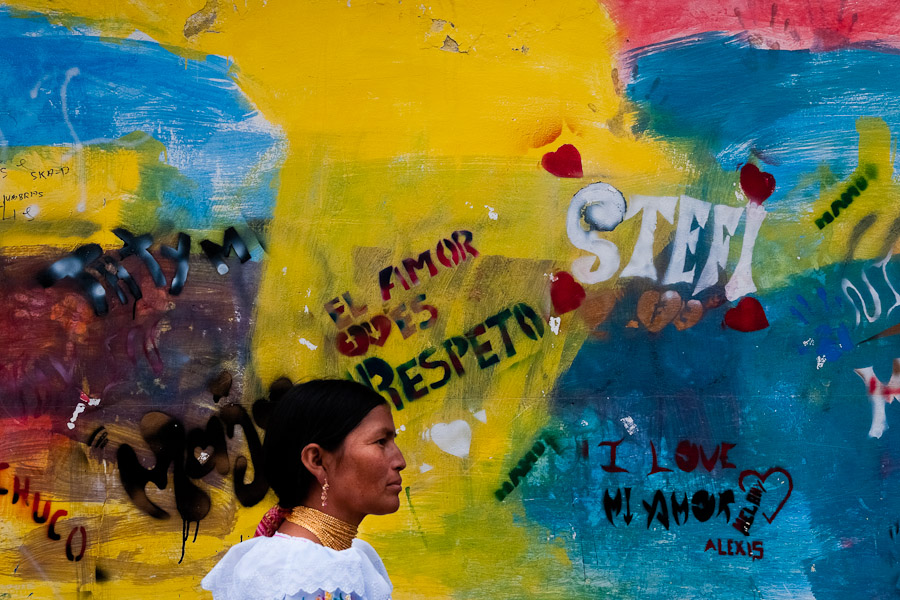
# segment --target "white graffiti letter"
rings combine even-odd
[[[696,295],[705,289],[717,283],[719,279],[719,270],[726,268],[730,250],[730,241],[735,232],[744,211],[743,207],[732,207],[724,205],[714,205],[713,210],[714,217],[713,228],[713,238],[707,260],[695,287],[693,295]]]
[[[575,278],[583,283],[591,284],[603,282],[612,277],[619,268],[620,260],[618,247],[611,241],[599,238],[597,231],[611,231],[622,222],[626,209],[625,199],[617,189],[608,184],[599,182],[588,185],[573,196],[567,214],[567,234],[574,247],[590,252],[595,256],[576,258],[572,264],[572,271]],[[594,268],[598,258],[600,264]]]
[[[734,273],[725,287],[726,297],[730,302],[757,290],[752,278],[752,264],[753,250],[761,225],[767,214],[763,206],[749,201],[746,208],[745,227],[743,237],[741,254]]]
[[[880,297],[868,279],[868,278],[863,270],[861,277],[873,299],[873,313],[870,317],[865,301],[860,292],[848,279],[844,278],[841,284],[842,289],[845,295],[853,306],[856,314],[856,325],[859,326],[861,322],[861,315],[860,311],[849,292],[851,288],[859,299],[862,308],[862,312],[870,324],[880,318],[882,310],[881,301]]]
[[[695,255],[700,231],[707,222],[711,204],[688,196],[681,196],[677,224],[672,253],[663,283],[667,285],[682,282],[692,283],[694,278],[695,266],[688,271],[684,270],[688,251]],[[698,226],[694,228],[695,220]]]
[[[867,391],[872,407],[872,423],[868,435],[879,439],[887,428],[885,405],[895,400],[900,400],[900,358],[894,360],[892,376],[886,385],[875,377],[873,366],[854,370],[863,380],[867,387]]]
[[[674,219],[677,197],[659,197],[636,195],[631,197],[625,217],[626,221],[643,211],[641,228],[630,260],[619,277],[646,277],[653,281],[658,281],[658,275],[654,262],[654,243],[657,224],[657,213],[670,223],[674,223]]]

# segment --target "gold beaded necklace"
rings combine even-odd
[[[304,506],[296,506],[286,518],[286,520],[306,529],[315,535],[323,546],[337,550],[345,550],[351,547],[352,541],[357,536],[358,527],[315,509]]]

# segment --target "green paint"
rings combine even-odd
[[[406,485],[405,491],[409,507],[412,515],[416,523],[417,530],[426,548],[428,547],[427,541],[421,527],[421,525],[417,516],[414,508],[411,502],[410,487]]]

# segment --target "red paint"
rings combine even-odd
[[[391,332],[393,323],[386,315],[377,315],[370,320],[371,325],[367,327],[368,323],[364,323],[362,327],[366,328],[371,343],[378,346],[384,346]],[[371,326],[371,331],[368,330]]]
[[[579,283],[575,281],[572,275],[567,272],[562,271],[555,274],[551,279],[550,292],[552,305],[556,314],[560,315],[576,309],[580,306],[586,297],[586,293],[584,289]]]
[[[723,442],[715,447],[711,456],[707,456],[707,452],[702,445],[693,443],[688,440],[681,440],[676,448],[675,461],[679,469],[685,472],[693,472],[701,462],[708,472],[711,472],[715,466],[717,461],[721,461],[721,469],[736,468],[734,464],[728,462],[727,453],[736,445]]]
[[[764,310],[759,301],[751,297],[745,297],[740,300],[737,306],[726,312],[724,319],[724,325],[732,329],[743,332],[750,332],[760,330],[768,327],[769,323],[766,317]]]
[[[748,163],[742,167],[740,174],[740,184],[746,196],[753,202],[760,205],[772,194],[775,188],[775,177],[769,173],[761,171],[754,164]]]
[[[337,337],[336,345],[338,350],[346,356],[361,356],[367,352],[370,344],[370,339],[364,328],[358,325],[353,325],[346,330],[339,333]]]
[[[738,482],[742,491],[745,491],[744,484],[744,478],[751,475],[756,476],[762,486],[767,478],[774,473],[781,473],[787,478],[788,488],[785,495],[771,516],[763,514],[764,518],[771,524],[786,502],[792,493],[793,485],[791,476],[787,471],[780,467],[773,467],[767,470],[765,474],[761,475],[757,472],[753,470],[746,470],[741,472]]]
[[[651,440],[652,461],[653,461],[651,470],[647,476],[661,472],[671,472],[672,469],[658,466],[658,459],[657,452],[655,446]]]
[[[818,0],[812,5],[806,0],[781,0],[776,3],[747,0],[604,0],[603,5],[617,24],[626,50],[650,45],[707,31],[737,33],[748,32],[752,41],[764,48],[790,50],[807,49],[826,51],[850,45],[876,41],[894,47],[900,46],[900,11],[896,10],[895,0],[871,0],[864,3],[849,3],[844,0]]]
[[[573,144],[564,144],[558,148],[556,152],[547,152],[542,158],[541,164],[545,170],[558,177],[569,178],[581,178],[583,174],[581,158],[580,154]]]
[[[703,552],[711,550],[715,551],[719,556],[746,556],[754,560],[762,559],[764,555],[762,541],[739,540],[725,539],[726,545],[723,550],[723,541],[720,537],[715,543],[712,539],[708,539]]]
[[[431,279],[438,275],[440,271],[434,263],[430,249],[420,253],[416,258],[410,257],[403,260],[402,264],[410,281],[404,278],[398,266],[393,265],[383,268],[379,273],[378,279],[383,302],[391,300],[392,295],[390,290],[397,287],[393,280],[397,279],[405,290],[409,290],[411,286],[416,286],[421,283],[426,271]],[[480,252],[471,245],[473,234],[467,230],[458,230],[451,234],[452,241],[445,239],[439,241],[434,249],[439,263],[450,269],[466,259],[470,256],[474,258],[479,256]],[[336,323],[334,301],[326,303],[325,307]],[[445,248],[451,251],[451,257],[446,256]],[[423,273],[417,273],[418,269]]]
[[[612,473],[626,473],[630,472],[616,464],[616,458],[617,448],[624,440],[624,438],[616,442],[612,442],[604,441],[597,445],[602,446],[610,446],[610,464],[606,465],[601,465],[601,467],[604,471]]]

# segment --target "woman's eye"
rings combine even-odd
[[[375,443],[378,443],[380,445],[385,445],[387,442],[387,438],[381,438]]]

